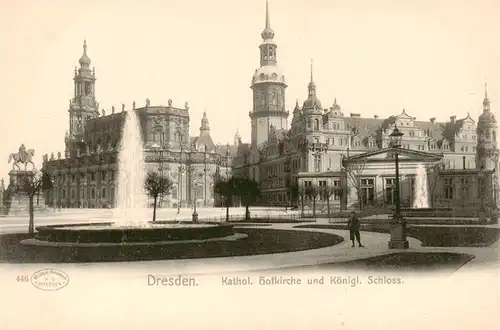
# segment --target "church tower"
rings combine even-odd
[[[322,133],[323,127],[323,111],[321,103],[319,99],[316,94],[316,85],[313,78],[313,65],[311,59],[310,77],[310,81],[308,85],[308,98],[304,101],[302,109],[303,114],[307,124],[305,132],[314,135],[315,139],[320,137],[318,135]]]
[[[285,77],[277,65],[277,46],[273,40],[274,36],[274,31],[270,28],[269,9],[268,3],[266,0],[266,13],[265,28],[261,34],[263,41],[260,47],[260,68],[255,71],[252,79],[251,88],[253,91],[253,108],[249,115],[251,119],[251,145],[256,148],[268,140],[269,132],[271,126],[277,129],[287,129],[287,119],[289,114],[285,109],[285,90],[287,86],[285,82]]]
[[[95,68],[90,69],[91,61],[87,54],[87,47],[86,40],[84,40],[83,49],[83,54],[79,60],[80,68],[75,68],[73,80],[74,80],[74,95],[69,104],[69,131],[66,137],[66,151],[71,153],[76,152],[76,150],[83,141],[84,128],[87,121],[91,119],[99,116],[99,105],[96,101],[95,94]]]
[[[495,175],[498,175],[499,167],[498,169],[499,153],[497,139],[498,125],[495,116],[491,110],[487,92],[487,87],[485,84],[485,96],[483,102],[483,112],[479,117],[477,128],[476,165],[478,169],[495,170]]]

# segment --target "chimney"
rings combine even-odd
[[[374,115],[374,119],[378,119],[380,117],[378,115]]]
[[[433,125],[435,123],[436,119],[436,117],[432,117],[431,119],[430,117],[430,121]]]
[[[350,113],[351,118],[359,118],[360,116],[360,114],[358,113]]]
[[[451,116],[450,118],[450,122],[453,123],[455,123],[456,117],[457,116]]]
[[[463,168],[465,171],[466,167],[466,156],[463,156]]]

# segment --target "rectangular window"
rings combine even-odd
[[[366,179],[361,179],[361,187],[360,191],[362,202],[365,205],[373,205],[375,200],[374,181],[374,179],[368,179],[364,178]]]
[[[386,178],[385,181],[385,201],[387,205],[394,205],[395,203],[395,199],[396,193],[395,189],[396,179],[394,178]]]
[[[452,200],[454,197],[453,183],[453,179],[449,178],[444,180],[444,198],[448,200]]]
[[[100,197],[105,198],[106,198],[106,188],[102,188],[102,196]]]

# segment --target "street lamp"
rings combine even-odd
[[[87,193],[87,181],[86,177],[83,177],[82,181],[82,185],[83,195],[82,193],[84,200],[82,202],[82,207],[85,208],[86,206],[85,199],[88,199]]]
[[[183,173],[185,169],[182,162],[183,162],[183,136],[182,131],[178,127],[177,132],[179,138],[180,152],[179,156],[178,177],[178,199],[177,203],[178,207],[177,214],[180,214],[180,210],[182,202],[182,173]]]
[[[52,205],[55,212],[56,207],[55,200],[56,199],[55,196],[56,191],[55,187],[56,181],[55,175],[54,174],[51,178],[52,187],[51,188],[52,201]]]
[[[396,125],[393,132],[390,135],[390,147],[395,158],[395,202],[396,206],[394,215],[390,225],[390,234],[389,249],[405,249],[409,248],[409,243],[406,237],[406,222],[401,213],[400,189],[399,172],[399,154],[401,151],[401,143],[404,133],[400,132]]]
[[[207,207],[207,176],[208,172],[207,165],[207,147],[205,144],[204,153],[204,207]]]
[[[198,214],[196,210],[197,200],[197,189],[199,186],[198,178],[201,177],[201,174],[195,174],[193,170],[192,174],[193,180],[192,188],[193,190],[193,205],[194,207],[192,217],[192,221],[194,222],[198,222]]]

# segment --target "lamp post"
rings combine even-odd
[[[180,210],[182,202],[182,173],[184,172],[183,159],[183,135],[180,129],[178,128],[177,134],[179,135],[180,147],[179,161],[178,172],[178,190],[179,194],[178,195],[177,210],[177,214],[180,214]]]
[[[396,126],[394,130],[390,135],[390,147],[395,158],[395,202],[396,206],[394,215],[390,225],[390,234],[389,249],[405,249],[409,248],[409,243],[406,237],[406,222],[401,213],[400,189],[399,172],[399,154],[401,150],[401,141],[404,133],[400,132]]]
[[[56,179],[54,174],[51,178],[52,188],[51,186],[52,205],[55,212],[56,209],[55,199],[56,188],[55,190]]]
[[[82,194],[84,199],[87,197],[86,186],[87,188],[87,179],[85,177],[81,180],[82,184],[83,194]],[[82,208],[84,208],[86,204],[85,201],[86,200],[83,200],[82,203]]]
[[[193,169],[191,175],[193,179],[192,190],[193,188],[193,208],[192,221],[196,223],[197,221],[198,223],[198,214],[196,209],[197,201],[197,189],[199,185],[198,178],[201,177],[201,174],[196,174]]]
[[[207,207],[207,170],[208,172],[207,165],[207,147],[205,144],[204,153],[204,207]]]

